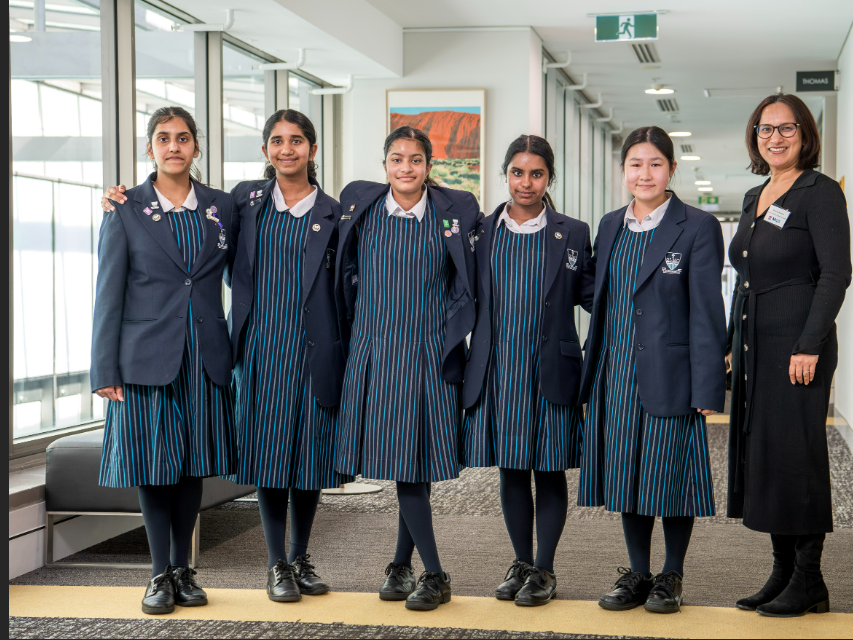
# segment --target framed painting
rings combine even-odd
[[[433,154],[431,176],[442,186],[468,191],[475,196],[483,210],[484,147],[485,131],[484,124],[485,90],[480,89],[462,90],[387,90],[386,95],[388,133],[401,126],[408,125],[422,130],[429,138],[432,144]]]

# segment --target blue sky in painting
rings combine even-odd
[[[449,111],[469,113],[479,114],[481,109],[479,106],[475,107],[455,107],[448,106],[444,107],[390,107],[390,113],[409,114],[415,114],[433,111]]]

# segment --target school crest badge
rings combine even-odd
[[[665,259],[666,267],[661,269],[663,273],[674,274],[680,274],[682,270],[677,268],[682,258],[682,253],[667,252]]]

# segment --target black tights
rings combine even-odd
[[[143,485],[138,487],[138,494],[152,558],[152,577],[161,574],[168,565],[175,567],[187,567],[192,534],[201,504],[203,488],[203,479],[199,477],[183,476],[176,485]]]
[[[655,517],[622,512],[622,523],[632,571],[639,572],[645,575],[650,575],[651,538],[655,523]],[[665,561],[662,573],[675,571],[683,577],[684,573],[684,562],[692,533],[695,518],[691,516],[662,517],[666,552]]]
[[[258,487],[257,494],[263,528],[268,551],[268,568],[272,568],[278,560],[287,558],[287,562],[293,562],[298,556],[306,554],[313,523],[321,494],[321,490],[307,490],[280,488],[266,488]],[[290,541],[289,554],[285,550],[285,539],[288,509],[288,502],[290,506]]]
[[[430,501],[431,487],[430,483],[416,483],[396,482],[399,507],[397,546],[394,559],[394,563],[402,563],[411,568],[413,550],[417,548],[426,571],[441,573],[442,569],[438,554],[433,527]]]
[[[500,468],[500,483],[501,505],[507,529],[517,558],[553,573],[553,567],[556,550],[566,521],[568,502],[568,495],[565,471],[532,471],[536,484],[535,513],[533,495],[531,485],[531,471]],[[533,538],[534,512],[536,526],[537,550],[535,562],[533,556]]]

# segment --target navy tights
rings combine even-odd
[[[632,571],[639,572],[645,575],[650,575],[651,538],[655,523],[655,517],[622,512],[622,523]],[[691,516],[662,517],[666,552],[665,562],[662,572],[677,571],[683,578],[684,572],[684,562],[691,537],[695,518]]]
[[[287,562],[293,562],[297,557],[306,554],[313,523],[321,494],[321,490],[307,490],[280,488],[262,488],[257,489],[258,501],[268,552],[268,568],[272,568],[279,559],[287,558]],[[285,542],[288,508],[288,502],[290,507],[290,541],[289,554],[285,550]]]
[[[138,487],[138,494],[152,558],[152,577],[161,574],[168,565],[175,567],[187,567],[192,534],[201,504],[203,488],[203,479],[199,477],[183,476],[176,485],[143,485]]]
[[[430,501],[431,487],[430,483],[416,483],[396,482],[399,507],[397,546],[394,559],[394,563],[402,563],[411,568],[413,550],[417,548],[426,571],[441,573],[442,569],[438,554],[433,527]]]

